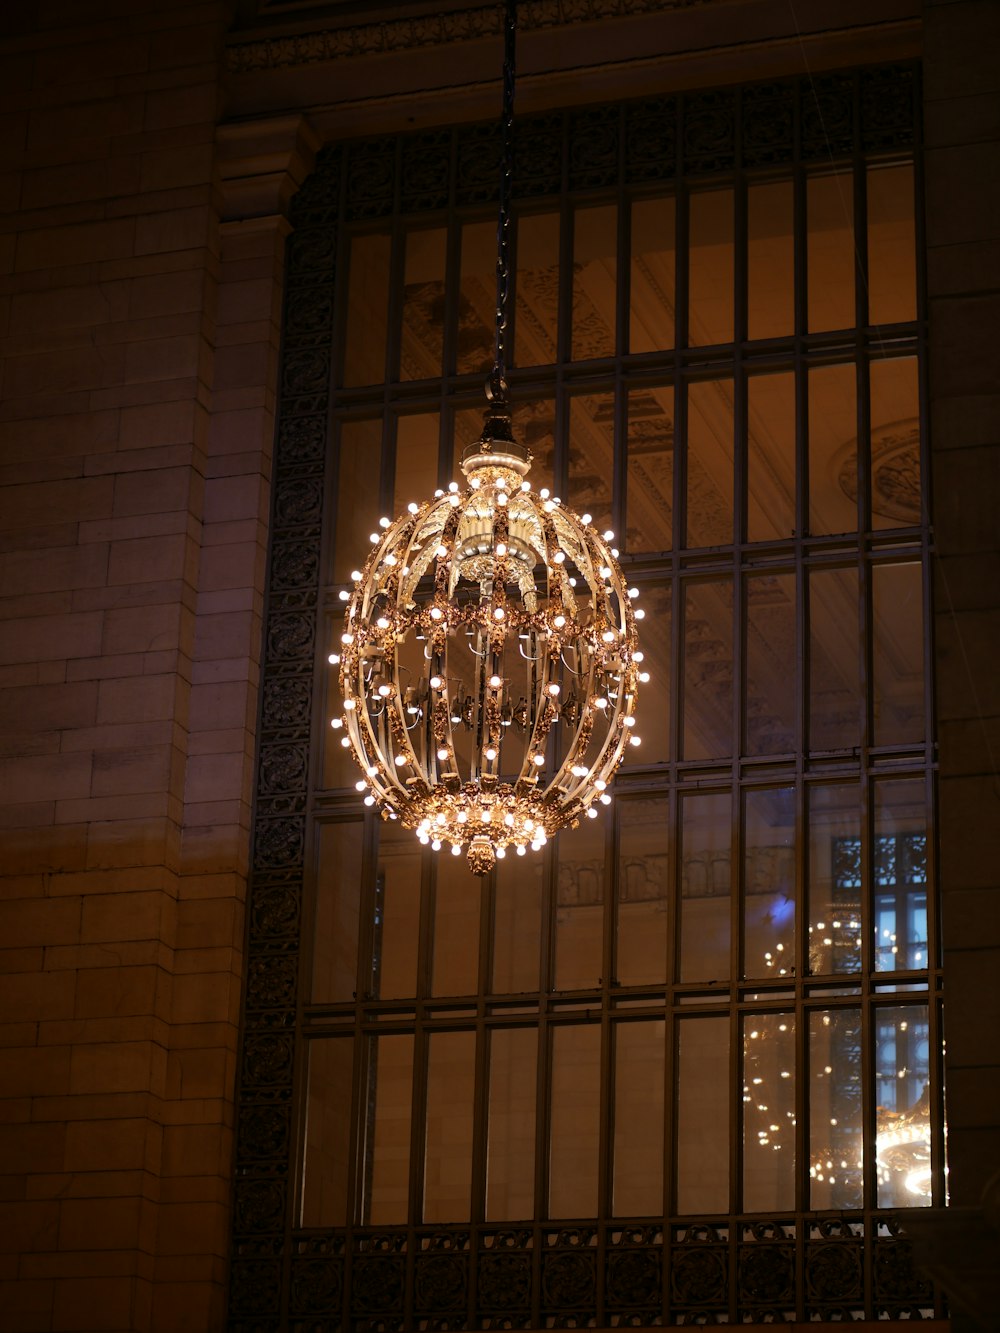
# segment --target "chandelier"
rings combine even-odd
[[[514,437],[506,380],[509,202],[512,177],[515,1],[507,0],[505,15],[503,161],[499,210],[495,355],[482,434],[463,453],[464,490],[455,481],[393,522],[383,517],[363,569],[353,572],[339,654],[343,714],[331,720],[365,775],[356,784],[368,805],[416,832],[422,843],[466,854],[472,872],[484,876],[512,845],[517,854],[540,849],[552,835],[611,802],[607,788],[629,744],[639,745],[634,716],[638,683],[647,679],[637,641],[635,599],[619,567],[613,531],[597,532],[589,514],[579,516],[546,489],[534,492],[526,479],[532,456]]]

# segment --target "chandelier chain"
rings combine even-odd
[[[495,356],[490,382],[490,398],[498,405],[507,401],[507,350],[506,343],[510,278],[509,252],[510,234],[510,210],[514,164],[514,104],[516,69],[516,0],[505,0],[502,19],[504,38],[502,130],[502,157],[497,235]]]

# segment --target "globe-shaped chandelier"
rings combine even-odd
[[[506,0],[502,169],[498,226],[496,345],[484,430],[463,454],[464,490],[456,482],[393,522],[384,517],[363,570],[353,571],[353,590],[340,593],[347,603],[339,662],[344,713],[331,721],[365,774],[356,785],[385,818],[399,820],[438,851],[447,843],[456,856],[466,849],[472,872],[483,876],[512,845],[519,854],[542,847],[557,830],[597,815],[596,803],[610,803],[607,788],[629,744],[639,745],[634,716],[642,655],[637,646],[635,592],[627,588],[610,531],[601,534],[544,489],[536,494],[526,479],[531,454],[514,439],[507,399],[505,340],[507,322],[509,205],[513,164],[514,51],[516,0]]]
[[[484,875],[509,848],[538,850],[558,829],[598,813],[594,803],[610,803],[607,788],[629,744],[639,745],[634,716],[642,655],[637,646],[636,617],[612,539],[543,490],[536,494],[525,479],[531,461],[528,452],[508,438],[493,438],[490,427],[504,429],[507,420],[488,413],[484,437],[466,449],[462,467],[469,485],[461,491],[456,484],[373,534],[373,548],[348,597],[339,663],[344,713],[333,721],[364,773],[357,788],[389,818],[395,817],[437,850],[447,843],[456,856],[466,847],[471,870]]]

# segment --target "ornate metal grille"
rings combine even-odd
[[[682,829],[684,801],[738,793],[727,866],[683,831],[680,849],[604,873],[618,903],[664,901],[676,916],[686,900],[726,896],[725,874],[743,885],[732,897],[731,981],[668,975],[665,984],[622,984],[611,969],[570,996],[550,984],[530,997],[535,1015],[515,1020],[486,986],[462,1005],[377,999],[386,887],[376,872],[372,830],[365,831],[360,887],[348,884],[377,925],[364,936],[369,980],[352,1000],[314,1002],[308,983],[314,930],[317,827],[360,816],[354,792],[339,792],[324,779],[323,677],[335,591],[324,565],[337,491],[336,430],[374,410],[479,401],[481,376],[455,372],[462,313],[452,315],[446,381],[336,389],[348,296],[341,278],[350,237],[381,228],[396,237],[411,223],[477,217],[495,201],[501,142],[494,126],[463,127],[329,147],[295,200],[288,275],[274,488],[242,1053],[240,1061],[229,1322],[233,1333],[617,1326],[934,1316],[941,1302],[913,1267],[899,1212],[878,1192],[874,1142],[876,1102],[871,1091],[844,1089],[834,1107],[856,1106],[869,1141],[866,1182],[855,1204],[810,1208],[808,1158],[801,1150],[811,1103],[801,1078],[794,1099],[800,1149],[792,1204],[763,1211],[749,1206],[740,1174],[748,1148],[731,1133],[728,1205],[692,1214],[672,1183],[660,1217],[615,1217],[609,1205],[608,1110],[602,1123],[602,1205],[593,1219],[547,1220],[541,1165],[532,1220],[489,1224],[480,1212],[457,1224],[421,1223],[417,1190],[400,1224],[362,1225],[371,1185],[364,1141],[375,1083],[367,1053],[378,1032],[484,1031],[492,1024],[539,1023],[549,1031],[595,1011],[606,1024],[630,1003],[674,1023],[699,1015],[728,1025],[731,1123],[741,1115],[742,1035],[754,1019],[799,1018],[796,1057],[806,1068],[809,1023],[832,1014],[841,1051],[873,1083],[880,1016],[925,1006],[932,1116],[932,1188],[942,1191],[939,987],[931,879],[923,835],[896,831],[878,812],[889,781],[919,783],[925,811],[932,797],[932,734],[926,677],[918,706],[926,722],[919,743],[880,735],[878,680],[859,686],[865,720],[860,745],[802,748],[812,667],[802,598],[797,602],[798,700],[789,718],[763,718],[750,689],[725,689],[727,670],[739,676],[752,600],[777,570],[804,584],[846,567],[857,586],[865,662],[877,675],[875,570],[909,561],[926,568],[929,531],[895,433],[880,463],[860,429],[845,488],[866,518],[859,535],[806,538],[807,521],[786,536],[755,544],[739,498],[735,532],[716,543],[681,540],[626,558],[642,586],[674,588],[668,659],[680,675],[696,657],[716,669],[687,675],[685,689],[712,695],[731,722],[736,758],[708,758],[684,749],[682,690],[672,690],[669,751],[630,778],[633,795],[662,799],[673,830]],[[869,422],[869,369],[880,356],[923,354],[920,318],[882,330],[868,325],[866,259],[858,264],[858,318],[847,334],[808,334],[804,314],[804,198],[809,178],[837,169],[855,180],[854,214],[864,235],[864,179],[868,164],[902,159],[916,147],[917,72],[908,64],[591,108],[525,119],[517,128],[516,189],[523,208],[637,200],[667,193],[688,201],[701,186],[730,185],[736,201],[736,342],[617,354],[576,365],[564,313],[553,368],[520,374],[529,388],[604,392],[615,423],[612,516],[626,530],[627,436],[669,454],[688,437],[694,387],[713,375],[782,368],[796,374],[797,521],[808,508],[807,372],[834,364],[858,367],[858,422]],[[831,853],[838,894],[871,927],[876,895],[910,882],[928,895],[926,957],[878,964],[875,943],[838,918],[828,944],[800,898],[796,928],[801,970],[754,976],[744,964],[753,878],[775,848],[750,846],[748,793],[788,791],[796,828],[839,781],[858,785],[857,833],[839,835]],[[343,1225],[301,1226],[307,1066],[311,1044],[355,1034],[351,1100],[349,1213]],[[746,192],[752,182],[793,181],[797,317],[794,337],[747,339]],[[602,910],[606,942],[618,924],[608,886],[569,861],[549,871],[549,914],[582,906]],[[688,594],[728,569],[736,590],[731,664]],[[693,507],[696,452],[691,441],[671,465],[675,516]],[[672,422],[641,395],[668,379],[679,395]],[[554,469],[565,478],[573,474],[564,416],[557,421]],[[389,507],[395,441],[389,429],[383,447],[382,500]],[[685,212],[678,212],[678,311],[684,302]],[[804,836],[789,862],[799,893],[809,877]],[[870,522],[876,490],[896,516],[884,533]],[[555,302],[571,302],[573,275],[564,258]],[[735,461],[737,497],[746,485],[747,454]],[[441,430],[440,471],[446,472],[453,442]],[[481,1174],[485,1149],[480,1136],[472,1169]],[[627,323],[627,299],[619,295],[618,329]]]

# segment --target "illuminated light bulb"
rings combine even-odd
[[[345,645],[351,645],[354,641],[354,635],[348,632],[341,635],[341,642]]]
[[[611,553],[613,557],[617,560],[620,555],[619,549],[615,547],[611,547]]]
[[[507,492],[503,490],[498,490],[496,497],[496,502],[499,507],[505,507],[508,502],[508,497]]]
[[[410,502],[407,507],[409,513],[413,515],[417,514],[419,511],[419,507],[415,502]]]
[[[430,676],[429,684],[432,689],[440,689],[444,683],[443,678],[438,675]]]
[[[526,832],[531,833],[535,828],[535,822],[531,819],[526,819],[524,822],[524,828]]]
[[[402,754],[397,754],[394,761],[397,767],[402,767],[408,762],[406,756]]]
[[[332,665],[338,665],[340,662],[340,655],[336,653],[330,653],[328,657],[328,662]]]
[[[473,489],[479,489],[481,484],[480,478],[476,477],[470,478],[470,487]]]
[[[600,792],[606,791],[607,783],[601,779],[597,779],[594,784],[596,790]]]
[[[430,617],[432,620],[439,621],[443,618],[444,613],[440,607],[435,606],[430,609]]]
[[[348,698],[344,700],[343,706],[345,710],[351,711],[356,708],[356,700]]]
[[[552,696],[557,696],[560,692],[560,684],[553,682],[547,686],[548,693]]]
[[[611,571],[610,567],[606,566],[602,566],[600,569],[600,576],[604,579],[608,579],[611,575]]]
[[[372,807],[375,803],[375,797],[370,794],[365,797],[363,802],[366,807]]]
[[[608,705],[607,699],[603,696],[597,696],[593,701],[594,706],[598,709],[602,711],[606,709]]]
[[[485,752],[485,756],[487,760],[492,762],[497,756],[497,750],[493,747],[489,747]]]
[[[641,672],[638,676],[640,683],[648,683],[650,679],[650,673],[646,672]]]
[[[448,750],[445,748],[439,748],[436,753],[439,761],[443,761],[447,760],[448,756]]]
[[[520,488],[522,492],[526,493],[530,491],[531,487],[529,482],[525,480],[521,484]]]
[[[632,728],[636,725],[636,720],[634,716],[630,715],[623,718],[623,725],[627,727]]]
[[[351,744],[350,738],[346,735],[341,738],[341,745],[345,748],[349,748]]]
[[[342,589],[338,595],[339,599],[345,602],[349,600],[350,593]]]
[[[460,811],[457,816],[457,823],[463,824],[467,822],[468,816],[465,811]]]
[[[575,577],[569,577],[569,583],[572,588],[575,588],[577,585],[577,581]]]
[[[369,539],[372,544],[378,543],[380,539],[379,534],[372,532]]]
[[[544,500],[548,499],[550,495],[548,488],[542,488],[539,492],[540,497]]]
[[[564,563],[566,558],[565,553],[561,550],[557,550],[553,556],[553,563],[558,564]]]
[[[544,755],[539,753],[533,756],[533,762],[536,766],[540,766],[544,765],[545,760]]]
[[[418,838],[419,842],[423,845],[428,845],[430,841],[429,837],[424,833],[419,833]]]
[[[612,798],[606,793],[602,793],[598,798],[601,804],[606,805],[610,805]]]
[[[387,698],[392,694],[392,688],[387,682],[378,687],[377,692],[380,697]]]
[[[387,529],[391,524],[391,520],[387,517],[384,516],[379,519],[379,526],[384,529]]]
[[[507,547],[505,543],[499,542],[496,547],[496,557],[504,557],[507,553]]]
[[[518,844],[515,849],[518,856],[524,856],[526,853],[526,847],[522,844]]]
[[[397,557],[391,552],[386,554],[385,559],[385,564],[389,566],[395,566],[398,562]]]
[[[609,542],[613,540],[615,535],[613,531],[609,529],[603,533],[604,540]]]
[[[639,595],[639,589],[635,587],[630,587],[628,590],[628,596],[632,599],[636,599]]]
[[[637,620],[641,620],[645,618],[645,612],[643,608],[637,608],[634,613],[635,619]]]
[[[489,685],[493,688],[499,688],[502,684],[502,679],[499,675],[493,674],[489,680]]]
[[[460,504],[459,498],[457,494],[452,494],[448,497],[450,503],[452,507],[456,507]]]
[[[358,780],[355,785],[356,790],[360,792],[367,790],[367,783],[363,780]]]
[[[439,851],[442,845],[440,839],[434,839],[431,844],[432,850],[435,851]]]
[[[602,641],[610,644],[615,641],[616,635],[613,629],[607,629],[602,634]]]
[[[457,856],[461,854],[462,849],[461,844],[453,843],[451,847],[451,851],[453,855]]]
[[[338,718],[332,718],[330,726],[334,729],[340,729],[343,725],[342,719]]]
[[[498,621],[502,621],[505,617],[505,612],[503,607],[496,607],[493,612],[494,618]]]
[[[440,488],[436,488],[434,492],[434,498],[440,498],[444,495],[444,491]]]
[[[497,846],[495,849],[495,855],[497,859],[504,859],[506,855],[506,849],[502,846]]]
[[[629,744],[632,746],[637,747],[641,745],[641,736],[633,735],[629,737]]]
[[[378,628],[383,630],[388,628],[391,622],[385,617],[380,617],[376,623]]]
[[[440,812],[436,817],[436,822],[439,826],[443,826],[446,822],[446,816]]]
[[[593,807],[589,807],[586,812],[586,816],[591,819],[594,819],[598,817],[598,812]]]
[[[454,493],[458,491],[459,487],[457,482],[453,481],[449,483],[448,488],[449,492]]]
[[[443,559],[448,556],[449,551],[447,546],[441,544],[436,549],[436,556]]]
[[[562,615],[557,615],[554,619],[553,624],[558,628],[562,628],[566,623],[566,617]]]
[[[556,507],[554,501],[550,499],[545,502],[543,507],[545,512],[549,513],[553,512]]]
[[[377,766],[373,765],[369,765],[366,769],[366,774],[371,778],[375,778],[378,774],[378,770]]]
[[[509,812],[504,816],[504,824],[508,827],[513,827],[515,822],[514,815]]]
[[[592,516],[588,513],[584,513],[586,514],[581,515],[581,520],[583,524],[590,525],[593,521]]]

